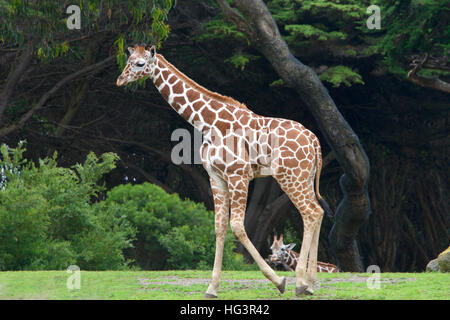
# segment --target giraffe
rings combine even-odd
[[[297,265],[299,254],[292,250],[295,244],[283,244],[283,235],[281,234],[278,240],[274,234],[274,239],[271,247],[272,253],[267,260],[269,263],[276,264],[281,264],[286,270],[290,271],[294,271]],[[335,273],[339,271],[336,265],[317,261],[317,272],[322,272]]]
[[[271,281],[282,294],[285,290],[286,278],[278,276],[261,256],[248,237],[244,227],[244,220],[249,182],[256,177],[272,176],[298,209],[303,220],[304,232],[300,256],[296,269],[296,295],[313,294],[313,286],[316,276],[317,247],[321,223],[324,211],[331,216],[330,209],[319,193],[319,180],[322,163],[321,149],[317,137],[300,123],[291,120],[261,116],[252,112],[243,104],[231,98],[211,91],[199,85],[176,68],[161,55],[156,52],[155,46],[136,45],[128,48],[130,54],[126,66],[117,80],[118,87],[144,77],[150,78],[162,96],[178,114],[203,134],[203,142],[200,148],[200,156],[203,166],[208,173],[214,202],[216,243],[215,256],[211,280],[205,294],[205,298],[216,298],[221,275],[224,242],[229,222],[233,233],[251,255],[265,277]]]

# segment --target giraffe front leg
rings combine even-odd
[[[219,285],[220,281],[222,268],[223,252],[226,234],[227,232],[227,228],[219,229],[218,231],[216,227],[216,247],[214,264],[211,281],[205,293],[205,298],[217,298],[217,289]]]
[[[214,201],[215,213],[215,222],[216,246],[214,264],[211,281],[205,293],[205,298],[217,298],[217,287],[219,286],[222,268],[223,252],[226,235],[228,227],[229,205],[229,195],[225,184],[216,183],[213,179],[210,179]]]
[[[244,219],[246,207],[248,184],[248,180],[240,178],[230,179],[229,185],[228,187],[230,191],[230,209],[231,213],[230,224],[232,230],[234,234],[250,254],[259,267],[265,277],[269,279],[278,289],[282,294],[285,291],[286,279],[285,277],[280,278],[261,256],[248,237],[245,230],[244,223]]]

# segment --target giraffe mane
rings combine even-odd
[[[206,96],[213,99],[220,101],[220,102],[234,106],[248,110],[248,108],[243,104],[230,97],[219,94],[211,91],[198,84],[193,80],[180,71],[174,66],[165,59],[162,55],[157,53],[156,55],[159,61],[166,65],[169,69],[187,84],[193,88],[199,91]]]

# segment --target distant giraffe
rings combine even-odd
[[[295,244],[283,244],[283,235],[280,235],[280,238],[278,240],[275,235],[271,248],[272,254],[268,256],[267,262],[274,264],[281,264],[286,270],[290,271],[294,271],[296,268],[299,256],[299,254],[292,250]],[[332,264],[317,261],[317,272],[323,272],[334,273],[339,272],[338,267]]]
[[[313,294],[313,287],[316,276],[317,249],[323,213],[332,214],[330,209],[319,193],[319,181],[322,163],[321,149],[317,137],[300,123],[290,120],[261,116],[254,113],[241,103],[233,99],[208,90],[190,79],[171,64],[161,55],[156,53],[155,47],[147,48],[144,44],[128,48],[130,56],[126,65],[116,84],[120,86],[144,77],[150,77],[163,97],[177,113],[202,133],[204,140],[200,150],[200,156],[204,167],[209,175],[214,201],[215,215],[216,251],[211,282],[204,297],[217,297],[217,290],[220,280],[224,243],[229,221],[232,231],[250,254],[263,273],[278,289],[282,294],[285,290],[286,278],[278,276],[260,255],[247,236],[244,226],[244,220],[249,182],[254,178],[272,175],[297,208],[303,219],[304,233],[301,251],[296,269],[296,295]]]

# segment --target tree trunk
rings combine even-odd
[[[29,65],[32,59],[34,47],[34,42],[29,41],[29,44],[24,47],[16,65],[12,65],[11,71],[0,94],[0,124],[2,119],[2,116],[7,107],[9,99],[13,93],[14,89]]]
[[[362,264],[357,247],[356,238],[359,230],[370,214],[370,205],[367,188],[370,168],[367,156],[361,145],[357,136],[338,110],[335,104],[315,72],[310,68],[303,64],[291,54],[287,45],[282,38],[275,22],[263,1],[259,0],[234,0],[235,4],[240,13],[230,7],[225,0],[217,0],[219,5],[226,18],[233,23],[248,36],[253,46],[263,54],[286,84],[297,92],[307,106],[318,123],[321,131],[327,142],[334,152],[336,158],[344,172],[340,180],[340,184],[344,197],[337,209],[335,216],[335,222],[330,234],[330,244],[338,262],[339,267],[345,271],[362,271]]]
[[[245,228],[248,235],[257,249],[259,249],[257,244],[255,244],[254,239],[255,234],[259,231],[258,221],[262,212],[269,203],[278,197],[281,191],[274,179],[270,177],[254,179],[251,195],[249,195],[249,204],[246,212],[245,219]]]
[[[264,256],[267,248],[267,241],[269,236],[279,224],[279,221],[286,218],[287,208],[289,200],[272,177],[267,177],[254,180],[254,184],[249,199],[249,203],[245,217],[245,228],[248,236],[257,250]],[[238,245],[239,249],[248,261],[253,262],[252,257],[242,245]]]

